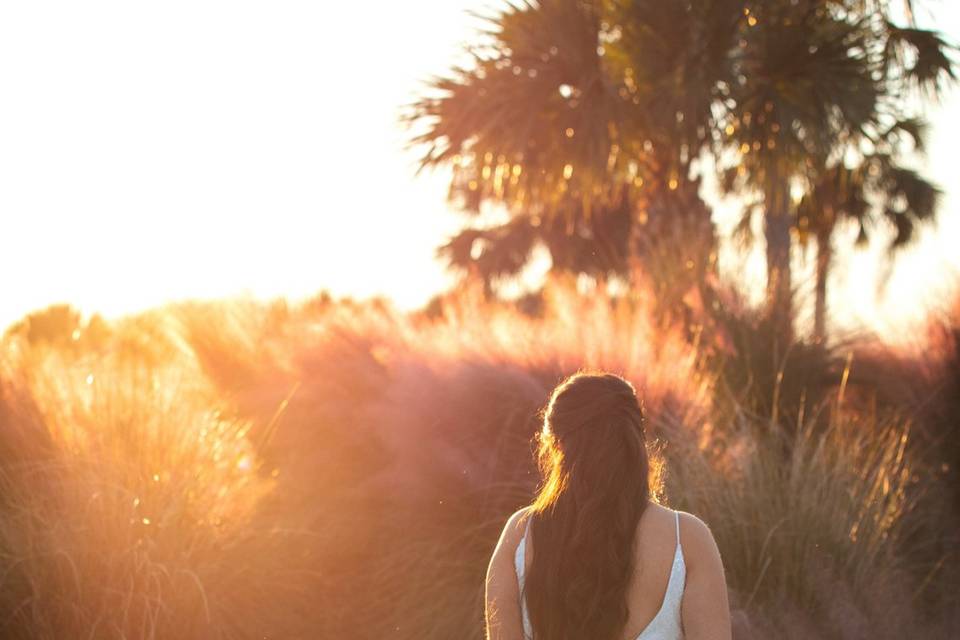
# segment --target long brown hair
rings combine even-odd
[[[650,498],[650,464],[646,446],[643,412],[632,385],[617,374],[578,372],[563,380],[554,390],[544,413],[543,427],[536,435],[541,482],[536,498],[528,512],[536,550],[523,587],[535,640],[619,640],[628,619],[626,592],[632,576],[634,535],[640,518]]]

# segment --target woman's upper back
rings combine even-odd
[[[627,594],[628,616],[623,640],[678,640],[683,638],[681,619],[681,606],[686,578],[686,565],[681,543],[680,518],[678,513],[650,502],[637,528],[638,543],[635,548],[634,571]],[[524,534],[515,551],[515,566],[521,595],[523,588],[525,575],[536,547],[530,536],[530,521],[528,517]],[[532,639],[532,631],[525,602],[522,598],[520,603],[525,636]]]

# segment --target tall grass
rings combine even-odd
[[[305,583],[288,536],[253,517],[274,484],[247,438],[250,423],[224,415],[216,392],[189,359],[169,352],[163,364],[129,348],[131,338],[148,336],[119,332],[109,351],[76,357],[48,347],[30,348],[18,343],[6,344],[0,369],[6,455],[0,475],[3,496],[0,523],[0,565],[4,578],[0,597],[4,638],[176,638],[247,637],[290,627],[295,611],[277,609],[279,594],[292,594]]]
[[[84,338],[84,326],[59,328],[58,340],[43,340],[26,325],[0,342],[0,606],[7,612],[2,634],[14,638],[482,638],[483,578],[490,552],[507,514],[529,500],[537,481],[531,446],[537,412],[562,376],[582,367],[620,372],[642,391],[657,447],[668,462],[665,487],[670,503],[701,515],[717,534],[738,611],[738,637],[879,637],[909,630],[922,609],[911,598],[926,587],[913,559],[937,537],[936,528],[918,526],[935,502],[913,500],[933,481],[928,464],[910,446],[920,419],[893,405],[876,410],[827,383],[802,411],[785,418],[730,392],[744,379],[775,387],[766,369],[748,372],[742,344],[722,365],[680,328],[657,323],[648,294],[616,299],[560,279],[549,283],[536,316],[486,301],[470,287],[445,297],[429,314],[401,314],[384,302],[318,301],[298,306],[240,301],[173,305],[99,329],[95,340]],[[950,630],[941,608],[926,631]]]
[[[702,517],[711,527],[720,544],[736,606],[759,615],[759,621],[774,624],[756,637],[900,637],[914,625],[913,610],[894,599],[915,595],[905,583],[908,559],[896,553],[896,541],[909,533],[904,528],[904,514],[910,507],[906,498],[913,471],[906,452],[910,424],[897,420],[833,409],[824,432],[810,416],[795,430],[768,424],[751,424],[750,417],[740,414],[706,450],[678,445],[671,460],[668,493],[674,503]],[[804,624],[798,630],[796,616],[802,612]]]
[[[960,528],[960,367],[960,294],[944,309],[930,314],[921,326],[906,328],[905,334],[912,337],[893,346],[876,340],[860,341],[854,358],[861,364],[850,380],[860,388],[860,394],[881,407],[894,407],[911,417],[913,424],[910,452],[921,464],[920,474],[924,480],[912,489],[912,499],[920,504],[910,516],[915,521],[916,538],[925,542],[913,546],[911,557],[924,568],[924,599],[930,608],[950,606],[960,586]]]

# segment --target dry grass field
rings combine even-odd
[[[951,638],[960,633],[956,605],[960,503],[956,479],[960,433],[960,312],[931,319],[914,349],[863,337],[832,347],[798,344],[776,358],[747,314],[732,314],[696,336],[654,320],[649,299],[583,295],[569,282],[553,280],[535,313],[484,300],[469,287],[418,313],[401,314],[386,303],[318,298],[303,304],[227,301],[176,304],[107,324],[41,311],[6,331],[0,354],[0,636],[17,640],[112,639],[482,638],[483,579],[487,560],[506,516],[530,499],[537,482],[531,442],[539,409],[560,377],[581,367],[620,372],[642,390],[658,465],[658,499],[700,515],[713,529],[723,554],[732,596],[736,638]]]

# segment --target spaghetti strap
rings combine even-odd
[[[676,531],[677,543],[679,546],[680,542],[680,538],[679,519],[679,512],[675,510],[676,522]]]
[[[526,606],[525,589],[525,564],[527,540],[530,529],[531,520],[528,513],[526,517],[526,522],[523,536],[517,546],[514,559],[516,572],[518,579],[523,628],[524,632],[524,640],[531,640],[533,635],[532,625],[529,618],[529,614]]]

